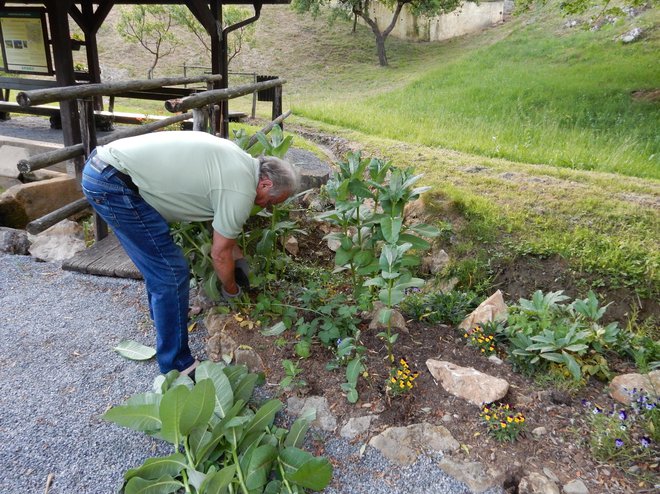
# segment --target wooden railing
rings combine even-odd
[[[217,135],[219,130],[217,122],[218,103],[258,91],[274,88],[279,93],[281,102],[281,88],[286,81],[280,78],[273,80],[218,90],[208,90],[181,98],[172,99],[165,102],[165,108],[176,115],[165,119],[114,133],[97,141],[95,130],[93,102],[95,97],[121,94],[128,91],[157,90],[167,85],[178,85],[205,82],[209,85],[221,77],[217,75],[207,75],[190,78],[171,78],[69,86],[55,88],[51,87],[20,92],[17,96],[17,103],[22,107],[29,108],[30,106],[67,100],[77,100],[80,120],[82,143],[37,155],[18,161],[17,168],[24,173],[47,167],[65,160],[83,156],[87,158],[94,148],[121,138],[145,134],[191,118],[195,130],[208,130]],[[86,201],[78,200],[28,224],[27,231],[33,234],[38,233],[58,222],[89,207]],[[99,216],[95,214],[95,239],[99,240],[107,236],[107,226]],[[281,104],[279,113],[273,117],[274,122],[281,123],[291,112],[281,116]],[[75,169],[77,178],[81,178],[82,170]],[[265,129],[270,130],[274,124],[270,123]]]

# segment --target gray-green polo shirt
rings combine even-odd
[[[259,162],[229,140],[219,138],[207,133],[190,131],[164,131],[118,140],[98,148],[98,157],[130,176],[138,187],[140,195],[169,222],[176,221],[212,221],[213,228],[225,238],[237,238],[253,207],[259,178]]]

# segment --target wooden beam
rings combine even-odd
[[[165,108],[171,112],[175,112],[186,111],[193,108],[199,108],[203,106],[238,97],[258,91],[280,86],[287,81],[281,78],[271,80],[257,83],[238,86],[231,88],[207,91],[181,99],[176,99],[165,101]]]
[[[159,89],[163,86],[190,84],[205,82],[212,80],[220,80],[221,75],[205,75],[194,77],[179,77],[124,81],[105,83],[85,84],[66,87],[49,88],[38,90],[18,92],[16,99],[21,106],[29,106],[42,103],[59,101],[63,102],[79,98],[102,95],[112,95],[121,93],[126,91],[139,90]]]
[[[90,205],[86,198],[81,198],[40,218],[34,220],[26,225],[26,229],[28,233],[35,235],[41,232],[68,217],[90,208]]]
[[[202,25],[208,33],[212,36],[214,32],[218,33],[221,28],[221,23],[220,26],[209,8],[209,2],[204,0],[185,0],[185,3],[191,12]]]
[[[75,145],[35,155],[27,159],[20,160],[16,166],[21,173],[25,173],[45,168],[52,165],[84,154],[84,148],[82,142]],[[170,117],[159,121],[120,131],[116,131],[111,135],[98,139],[98,145],[104,145],[117,139],[145,134],[183,121],[192,118],[192,113],[188,112]]]

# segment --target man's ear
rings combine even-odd
[[[260,179],[258,186],[260,188],[264,189],[268,189],[273,187],[273,181],[267,178],[262,178],[264,179]]]

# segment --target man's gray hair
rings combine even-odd
[[[298,170],[289,162],[276,157],[263,155],[258,158],[260,166],[259,174],[261,179],[267,178],[272,181],[273,187],[270,192],[270,197],[278,197],[286,193],[290,196],[298,190],[300,181]]]

